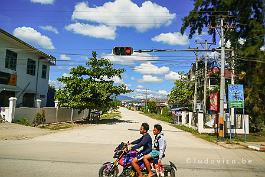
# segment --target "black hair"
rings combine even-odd
[[[162,130],[162,126],[159,124],[155,124],[154,127],[155,128],[159,131],[161,132]]]
[[[142,126],[147,132],[149,129],[149,124],[147,123],[142,123],[141,127]]]

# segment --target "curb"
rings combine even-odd
[[[259,151],[265,151],[265,147],[263,146],[259,146],[249,145],[248,148],[253,149]]]

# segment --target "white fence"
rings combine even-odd
[[[206,120],[207,120],[203,113],[195,113],[191,112],[183,111],[173,115],[173,119],[174,123],[179,124],[198,130],[199,133],[215,133],[215,127],[216,127],[213,116],[209,116],[210,118],[207,123]],[[249,134],[249,116],[247,115],[236,114],[236,122],[233,122],[233,124],[235,123],[236,124],[235,128],[232,128],[231,131],[232,133],[243,134],[245,134],[243,133]],[[227,128],[225,132],[230,133],[230,129],[229,128],[230,126],[230,122],[226,121],[225,122]]]
[[[27,119],[31,124],[38,113],[40,113],[44,112],[46,121],[45,123],[66,122],[72,121],[71,122],[84,119],[88,117],[88,110],[85,110],[79,113],[78,114],[79,110],[68,108],[49,107],[45,107],[41,108],[40,107],[36,108],[31,108],[25,107],[15,108],[16,100],[16,98],[12,97],[9,100],[9,107],[1,107],[0,112],[1,118],[8,122],[11,122],[22,119],[22,118]],[[36,104],[39,105],[41,104]]]
[[[51,107],[35,108],[28,108],[22,107],[20,108],[16,108],[15,110],[15,114],[14,119],[15,121],[20,119],[25,118],[29,120],[29,122],[33,122],[34,118],[35,118],[37,113],[42,113],[43,110],[45,114],[46,123],[64,122],[75,121],[85,119],[88,115],[88,111],[86,110],[82,111],[79,115],[78,112],[78,110],[66,108],[55,108]]]

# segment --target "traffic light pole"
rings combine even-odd
[[[186,52],[184,51],[191,52],[208,52],[206,51],[211,52],[214,50],[204,49],[147,49],[145,50],[134,50],[133,52],[141,53],[156,52]]]

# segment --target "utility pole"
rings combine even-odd
[[[148,89],[145,89],[145,111],[147,111],[147,93]]]
[[[220,128],[219,135],[220,137],[224,137],[224,103],[225,81],[224,73],[225,65],[225,52],[224,35],[224,19],[225,18],[221,17],[221,37],[220,35],[221,41],[221,74],[220,91],[220,97],[219,120]]]
[[[198,52],[195,52],[196,57],[195,68],[195,82],[194,95],[193,112],[196,112],[197,98],[197,87],[198,83],[197,85],[198,77]]]
[[[234,64],[235,60],[235,55],[234,48],[231,53],[232,57],[232,61],[231,66],[232,70],[231,79],[231,84],[235,84],[235,69],[234,71],[235,67],[235,62]],[[235,108],[231,108],[231,113],[230,117],[231,117],[230,119],[232,120],[230,120],[234,126],[235,132],[234,132],[236,135],[236,121],[235,116],[236,118],[235,113]]]
[[[204,90],[203,105],[203,111],[205,115],[207,111],[207,87],[208,71],[208,53],[206,53],[205,60],[204,75]],[[209,46],[207,45],[212,44],[216,44],[214,43],[210,43],[206,41],[208,40],[203,41],[205,42],[196,42],[196,44],[201,44],[204,49],[207,51],[209,50]],[[204,47],[203,47],[203,43],[206,46]]]

